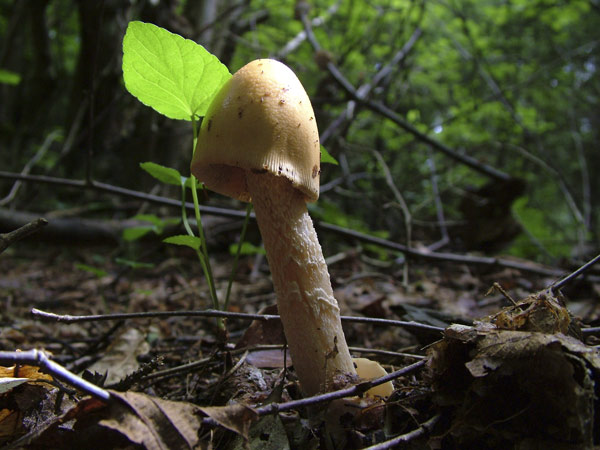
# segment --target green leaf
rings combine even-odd
[[[108,275],[108,272],[102,269],[95,268],[95,267],[80,263],[76,263],[75,266],[77,269],[85,271],[93,274],[99,278],[100,278],[104,277]]]
[[[129,241],[129,242],[137,240],[149,233],[149,232],[156,231],[156,228],[153,226],[137,226],[135,227],[130,227],[123,230],[122,237],[125,241]]]
[[[153,268],[155,264],[135,261],[117,257],[115,260],[118,264],[124,265],[128,267],[130,267],[134,269],[145,268]]]
[[[154,25],[137,21],[129,22],[123,42],[123,73],[126,89],[140,101],[160,113],[172,119],[187,120],[204,115],[212,99],[218,90],[231,76],[228,70],[216,57],[194,42]]]
[[[198,237],[186,235],[178,235],[172,236],[167,238],[162,241],[170,244],[178,245],[187,246],[195,250],[200,250],[202,240]]]
[[[265,248],[256,246],[250,242],[244,241],[241,246],[240,253],[242,255],[252,255],[261,254],[266,255]],[[231,255],[236,255],[238,250],[238,244],[234,243],[229,246],[229,251]]]
[[[323,145],[320,146],[321,156],[321,163],[327,163],[337,165],[339,165],[339,162],[332,156],[329,153]]]
[[[20,84],[21,78],[20,74],[4,69],[0,69],[0,84],[16,85]]]
[[[151,162],[147,162],[143,163],[140,163],[140,167],[151,175],[155,178],[164,183],[173,185],[180,186],[185,183],[186,178],[182,176],[176,169],[167,167]]]
[[[144,222],[148,222],[155,226],[158,230],[165,226],[164,225],[164,219],[161,218],[153,214],[139,214],[132,217],[132,220],[142,221]]]

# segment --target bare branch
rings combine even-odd
[[[588,270],[594,265],[600,261],[600,255],[598,255],[570,274],[551,286],[551,289],[554,293],[569,283],[575,278],[584,273]]]
[[[57,379],[69,384],[86,393],[94,396],[107,402],[110,398],[110,393],[72,373],[57,363],[49,359],[43,351],[35,350],[20,352],[0,351],[0,364],[29,365],[39,367],[45,372]]]
[[[370,446],[365,448],[364,450],[386,450],[394,448],[398,445],[404,443],[409,442],[418,438],[430,432],[431,430],[439,420],[441,416],[439,414],[434,416],[430,419],[425,422],[418,428],[408,433],[401,435],[389,440],[376,445]]]
[[[271,315],[240,313],[225,311],[212,310],[172,311],[148,312],[128,313],[106,314],[100,315],[83,315],[79,316],[71,315],[59,315],[34,308],[30,311],[33,316],[43,320],[68,323],[96,321],[107,321],[131,319],[161,318],[168,317],[210,317],[246,320],[258,320],[262,321],[279,320],[279,315]],[[394,326],[410,329],[423,330],[434,332],[442,332],[443,328],[411,321],[404,321],[365,317],[345,316],[341,316],[341,321]]]
[[[48,224],[47,220],[43,218],[40,218],[28,223],[17,229],[11,232],[3,234],[0,234],[0,253],[4,252],[11,244],[26,237],[42,228],[44,226]]]
[[[408,257],[433,261],[439,261],[456,262],[470,265],[493,266],[517,269],[524,272],[547,276],[560,277],[565,275],[564,270],[545,267],[540,265],[493,257],[487,257],[417,250],[401,244],[322,221],[315,221],[315,227],[364,242],[376,245],[403,253]],[[23,175],[15,173],[0,171],[0,178],[11,179],[19,179],[29,181],[46,183],[81,189],[91,189],[112,194],[133,198],[144,201],[181,208],[180,200],[149,194],[94,181],[89,184],[81,180],[74,180],[37,175]],[[202,205],[200,209],[202,213],[239,219],[244,219],[245,211]],[[600,277],[587,275],[587,279],[596,281],[600,279]],[[188,202],[185,207],[190,210],[194,210],[194,205]],[[255,215],[251,214],[250,218],[254,219]]]
[[[30,173],[31,169],[46,153],[50,147],[53,142],[58,139],[61,134],[60,132],[55,130],[48,135],[39,149],[33,157],[26,163],[21,172],[21,174],[25,175]],[[4,198],[0,199],[0,206],[3,206],[11,202],[15,197],[22,183],[22,180],[17,180],[13,185],[9,193]]]

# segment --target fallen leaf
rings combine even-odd
[[[27,378],[10,378],[6,377],[8,378],[0,378],[0,394],[4,394],[8,392],[18,386],[30,380]]]
[[[249,430],[252,423],[258,420],[258,415],[255,410],[245,405],[238,403],[221,407],[198,407],[201,411],[220,425],[229,430],[233,431],[241,436],[246,440],[249,438]]]
[[[231,450],[245,450],[249,448],[253,450],[286,450],[290,449],[290,445],[286,431],[278,415],[269,415],[261,418],[251,426],[247,442],[241,435],[236,439],[231,446]]]
[[[51,381],[53,378],[49,375],[40,371],[39,367],[27,365],[22,366],[0,367],[0,378],[25,378],[31,381],[44,380]]]
[[[8,409],[0,409],[0,442],[4,442],[8,440],[13,438],[21,433],[23,428],[21,423],[22,415],[19,411]]]
[[[135,328],[129,328],[119,335],[111,344],[102,358],[88,368],[89,372],[102,374],[107,373],[107,377],[104,383],[108,386],[118,382],[137,370],[140,366],[137,358],[139,355],[147,353],[150,347],[146,339],[146,334]]]
[[[529,448],[527,442],[535,442],[545,448],[562,448],[567,444],[573,448],[592,448],[594,428],[599,424],[595,414],[595,391],[600,384],[600,352],[569,335],[524,331],[502,330],[487,322],[481,322],[475,327],[453,325],[446,330],[444,340],[432,346],[429,361],[436,401],[440,405],[454,408],[452,434],[457,444],[464,448],[484,445],[480,440],[484,429],[486,438],[485,444],[495,448],[502,448],[511,445]]]
[[[122,433],[132,442],[143,446],[149,450],[162,450],[193,449],[198,443],[198,433],[201,423],[198,407],[190,403],[169,401],[139,393],[130,392],[122,393],[111,391],[111,395],[119,399],[119,402],[111,402],[108,417],[100,420],[99,424]]]

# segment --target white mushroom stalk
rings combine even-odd
[[[295,369],[304,392],[309,395],[328,390],[336,375],[355,372],[341,325],[339,307],[334,297],[326,264],[311,219],[308,214],[304,196],[285,179],[267,174],[257,174],[249,173],[247,179],[257,220],[266,250],[278,303],[278,307]]]
[[[356,373],[342,330],[339,308],[333,294],[329,274],[316,233],[306,207],[306,201],[317,201],[319,188],[320,150],[317,126],[310,101],[299,80],[288,67],[274,60],[256,60],[243,67],[223,86],[211,104],[202,124],[191,168],[193,174],[210,189],[241,200],[253,202],[257,220],[263,239],[277,297],[279,311],[295,369],[304,393],[310,395],[331,390],[337,377]]]

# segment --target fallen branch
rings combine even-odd
[[[8,233],[0,234],[0,253],[4,252],[7,248],[15,242],[24,238],[31,234],[36,232],[43,227],[48,224],[47,220],[43,218],[38,218],[22,226],[15,230]]]
[[[470,265],[475,265],[510,268],[538,275],[557,277],[563,277],[566,271],[494,257],[484,257],[447,253],[423,251],[408,247],[404,245],[322,221],[314,220],[315,228],[333,232],[341,236],[348,237],[403,253],[408,257],[433,261],[455,262]],[[19,179],[27,181],[44,183],[82,189],[90,189],[153,203],[181,208],[181,204],[179,200],[145,193],[94,181],[88,183],[82,180],[75,180],[36,175],[23,175],[16,173],[0,171],[0,178],[9,179]],[[210,206],[201,205],[200,209],[203,214],[213,215],[238,219],[245,219],[245,211]],[[588,279],[595,282],[600,282],[600,277],[587,275]],[[188,201],[186,208],[193,212],[195,206]],[[255,220],[254,214],[250,214],[251,219]]]
[[[600,261],[600,255],[598,255],[583,265],[579,268],[556,283],[551,286],[552,293],[556,293],[560,289],[575,279],[575,278],[589,270],[591,267]]]
[[[60,315],[33,308],[30,313],[35,317],[43,320],[70,323],[78,322],[101,321],[174,317],[182,316],[187,317],[225,318],[232,319],[269,321],[270,320],[279,320],[279,315],[269,315],[229,312],[229,311],[208,310],[198,311],[167,311],[151,312],[123,313],[96,315],[83,315],[79,316],[69,315]],[[434,332],[443,332],[444,328],[410,321],[405,321],[384,319],[367,317],[341,316],[341,321],[384,325],[401,327],[403,328]]]
[[[271,403],[254,409],[259,416],[263,416],[319,404],[342,398],[354,396],[360,396],[373,387],[383,384],[416,371],[425,366],[426,360],[422,360],[379,378],[368,381],[365,381],[347,388],[284,403]],[[211,418],[204,418],[202,423],[206,425],[218,426],[218,423]]]
[[[76,375],[57,363],[49,359],[47,355],[42,351],[32,350],[20,352],[0,351],[0,364],[23,365],[29,365],[39,367],[46,373],[57,379],[69,384],[86,393],[108,402],[111,393],[87,381]]]
[[[387,441],[371,446],[365,448],[364,450],[385,450],[395,448],[398,444],[409,442],[418,438],[430,432],[431,430],[439,420],[441,416],[439,414],[434,416],[425,422],[420,425],[420,427],[410,432],[396,437]]]

